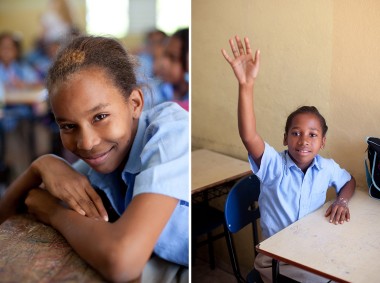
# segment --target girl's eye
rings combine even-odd
[[[312,133],[311,132],[310,137],[317,137],[317,134]]]
[[[301,134],[298,132],[292,132],[292,135],[295,136],[299,136]]]
[[[71,130],[75,128],[75,125],[73,124],[60,124],[59,127],[60,130],[64,130],[66,131]]]
[[[95,116],[94,121],[99,121],[104,119],[109,115],[105,114],[99,114]]]

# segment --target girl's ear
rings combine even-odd
[[[325,135],[322,139],[321,147],[319,148],[323,149],[325,147],[326,141],[326,137]]]
[[[144,102],[143,94],[141,90],[142,89],[136,89],[134,90],[133,90],[128,99],[129,101],[129,106],[130,104],[133,119],[137,119],[140,117],[142,110],[143,112]]]
[[[287,140],[287,133],[284,133],[283,145],[286,146],[288,145]]]

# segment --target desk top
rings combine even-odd
[[[104,282],[104,279],[75,253],[66,241],[56,230],[37,221],[30,215],[17,215],[10,218],[0,225],[0,281],[5,282]]]
[[[224,183],[237,179],[239,179],[251,173],[249,162],[244,161],[228,156],[205,149],[196,150],[191,153],[192,165],[192,172],[191,189],[193,194]]]
[[[5,94],[5,103],[9,105],[14,104],[36,104],[46,100],[47,96],[45,89],[37,88],[39,89],[27,90],[18,90],[6,91]]]
[[[351,220],[341,225],[330,224],[324,216],[330,202],[326,204],[320,209],[299,220],[261,243],[257,246],[257,250],[271,257],[340,282],[380,282],[380,274],[378,265],[380,258],[380,201],[370,198],[366,193],[357,190],[349,204]]]

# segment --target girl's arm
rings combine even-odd
[[[260,52],[257,50],[253,59],[252,53],[248,38],[244,38],[245,46],[245,50],[239,37],[235,36],[237,47],[235,45],[233,39],[229,40],[230,45],[235,59],[230,58],[225,50],[223,48],[222,53],[231,66],[238,81],[239,85],[238,112],[238,124],[240,136],[247,150],[254,160],[257,165],[260,166],[262,155],[265,147],[264,142],[261,137],[257,132],[256,127],[256,119],[254,111],[254,84],[259,70]]]
[[[325,218],[326,217],[330,216],[329,221],[330,223],[339,224],[343,224],[345,220],[347,223],[350,219],[350,215],[348,205],[348,203],[354,193],[356,185],[356,182],[353,176],[351,176],[351,180],[346,183],[341,189],[336,199],[332,205],[328,208],[325,214]]]
[[[103,275],[106,279],[117,282],[124,282],[138,278],[141,274],[161,233],[178,203],[178,199],[158,194],[141,194],[133,198],[127,209],[115,223],[110,223],[83,216],[59,205],[58,200],[45,191],[36,189],[30,192],[26,201],[29,211],[42,221],[52,226],[60,232],[79,255]]]
[[[9,187],[0,202],[0,224],[16,212],[17,209],[23,201],[28,191],[39,186],[44,185],[46,190],[66,203],[77,212],[90,217],[101,217],[107,220],[108,216],[100,198],[93,189],[85,176],[77,172],[64,160],[54,155],[44,155],[34,161]]]

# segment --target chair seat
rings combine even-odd
[[[193,235],[198,236],[209,232],[219,227],[224,225],[224,212],[221,211],[211,206],[203,204],[194,204],[192,207],[192,231]]]

